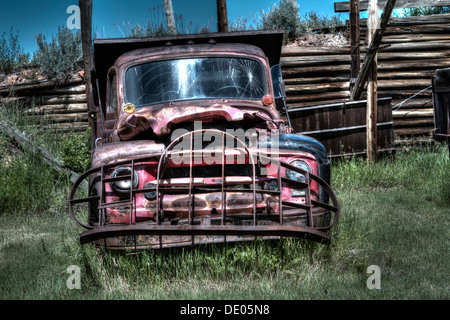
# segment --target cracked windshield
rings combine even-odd
[[[263,68],[259,61],[239,58],[195,58],[154,62],[133,66],[126,71],[125,82],[125,101],[133,103],[137,107],[160,103],[184,100],[219,98],[260,100],[266,93],[266,87]]]

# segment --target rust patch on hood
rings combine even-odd
[[[113,141],[126,141],[130,140],[139,134],[150,129],[152,130],[155,135],[160,137],[170,133],[173,125],[185,122],[196,121],[209,122],[220,119],[232,122],[251,121],[268,122],[267,127],[272,128],[276,127],[275,121],[276,117],[272,114],[272,110],[263,111],[260,107],[256,108],[249,108],[235,107],[223,104],[214,104],[206,106],[196,106],[170,103],[153,107],[146,107],[139,110],[133,114],[122,114],[119,118],[115,126],[112,136]]]

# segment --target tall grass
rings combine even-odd
[[[447,261],[445,254],[448,243],[449,209],[450,203],[448,199],[450,178],[447,173],[449,165],[448,152],[444,145],[400,151],[395,158],[384,159],[369,167],[362,158],[333,163],[333,183],[342,207],[341,218],[337,226],[331,231],[333,240],[329,246],[296,239],[202,246],[135,253],[115,253],[102,251],[100,255],[94,254],[88,246],[83,248],[84,255],[91,258],[84,260],[84,267],[90,270],[90,281],[99,284],[104,295],[122,299],[124,291],[129,298],[172,299],[313,299],[385,299],[426,298],[439,299],[448,297],[448,277],[445,270]],[[368,265],[379,265],[383,273],[383,291],[370,291],[366,286]]]
[[[350,191],[365,188],[370,188],[375,189],[379,188],[392,189],[392,196],[394,197],[406,190],[421,190],[423,195],[444,205],[450,205],[450,171],[445,169],[450,167],[448,155],[445,151],[445,145],[439,145],[435,146],[431,143],[419,148],[414,146],[405,146],[401,152],[401,156],[392,155],[372,165],[366,165],[365,160],[360,157],[354,157],[348,161],[335,163],[333,173],[334,177],[333,184],[337,189]]]
[[[0,174],[0,214],[33,214],[51,211],[56,212],[66,209],[66,200],[69,184],[68,178],[57,174],[55,170],[47,164],[37,150],[37,146],[43,147],[52,154],[60,157],[61,143],[61,137],[55,132],[43,129],[43,125],[39,119],[24,113],[24,107],[22,103],[17,101],[12,103],[2,104],[0,108],[0,117],[9,124],[13,126],[23,133],[31,140],[35,147],[23,147],[15,143],[10,137],[0,133],[0,155],[1,159]]]
[[[2,185],[13,184],[13,180],[24,181],[11,189],[23,189],[30,184],[30,195],[19,200],[28,205],[28,214],[10,214],[25,210],[18,201],[1,208],[0,225],[0,290],[2,299],[266,299],[448,299],[450,278],[448,274],[448,230],[450,226],[448,213],[450,185],[448,148],[444,145],[437,144],[418,148],[411,147],[397,152],[395,157],[381,159],[370,167],[364,160],[357,157],[332,163],[332,182],[341,206],[341,216],[338,224],[331,230],[332,242],[328,245],[288,238],[277,241],[257,241],[246,243],[205,245],[156,251],[128,252],[113,252],[77,243],[82,230],[68,215],[65,205],[68,189],[66,182],[45,169],[46,165],[26,159],[8,163],[17,166],[11,171],[2,160]],[[81,268],[81,290],[69,290],[66,285],[69,274],[65,271],[70,264]],[[381,271],[381,290],[369,290],[366,285],[369,265],[378,265]],[[52,138],[45,139],[43,134],[37,140],[46,140],[51,149]],[[24,119],[19,117],[15,119],[19,126]],[[25,176],[37,174],[27,181]],[[60,210],[51,212],[51,206]],[[24,171],[27,166],[34,172]]]

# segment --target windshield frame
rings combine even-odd
[[[165,58],[153,59],[139,59],[128,64],[122,69],[120,83],[122,90],[122,100],[123,104],[128,103],[127,98],[127,92],[126,73],[132,68],[138,66],[158,62],[182,60],[209,59],[217,59],[215,58],[224,59],[228,58],[231,59],[242,59],[254,61],[259,65],[261,73],[261,82],[263,85],[263,96],[256,98],[252,98],[246,97],[242,98],[238,97],[196,97],[181,99],[176,99],[145,104],[140,105],[136,105],[136,109],[142,109],[142,108],[160,105],[172,105],[175,103],[183,103],[195,101],[211,101],[218,100],[256,102],[261,102],[264,95],[268,94],[272,95],[270,81],[266,78],[268,77],[266,65],[260,58],[252,56],[239,54],[231,54],[211,55],[205,54],[203,55],[198,55],[188,56],[184,55],[180,56],[173,56]]]

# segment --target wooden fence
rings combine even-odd
[[[315,138],[323,144],[330,157],[338,157],[351,154],[366,154],[366,101],[352,101],[348,102],[318,106],[303,107],[290,110],[291,125],[304,134]],[[394,148],[393,129],[391,102],[391,98],[383,98],[378,99],[377,120],[377,150],[379,154],[384,154],[392,152]]]
[[[393,110],[394,133],[401,136],[428,135],[433,131],[433,111],[431,79],[437,69],[450,68],[450,14],[416,17],[391,18],[380,46],[385,47],[378,55],[378,98],[390,97]],[[287,103],[290,109],[334,104],[348,102],[350,97],[350,45],[338,48],[324,47],[286,47],[282,49],[281,63],[287,91]],[[88,127],[88,118],[85,91],[82,78],[76,77],[62,85],[49,81],[0,87],[0,98],[9,101],[13,99],[25,102],[27,113],[42,120],[44,124],[62,130],[83,130]],[[364,57],[367,45],[365,34],[367,30],[365,20],[361,20],[361,62]],[[361,99],[365,100],[365,92]],[[406,100],[415,95],[414,99]]]
[[[27,114],[35,119],[37,124],[63,132],[68,131],[83,131],[89,127],[84,80],[80,77],[75,77],[61,84],[54,81],[42,81],[25,83],[0,87],[0,102],[5,103],[15,103]]]
[[[432,15],[434,16],[391,18],[384,35],[381,47],[387,46],[378,54],[378,94],[379,98],[392,97],[392,102],[394,126],[394,133],[401,136],[429,135],[433,129],[433,109],[431,83],[431,79],[437,69],[450,68],[450,14]],[[338,103],[349,100],[350,94],[350,45],[340,48],[318,47],[284,47],[282,51],[282,66],[286,84],[288,106],[292,109]],[[367,31],[366,20],[361,20],[361,62],[364,58],[367,45],[365,35]],[[364,93],[361,99],[366,99]]]

